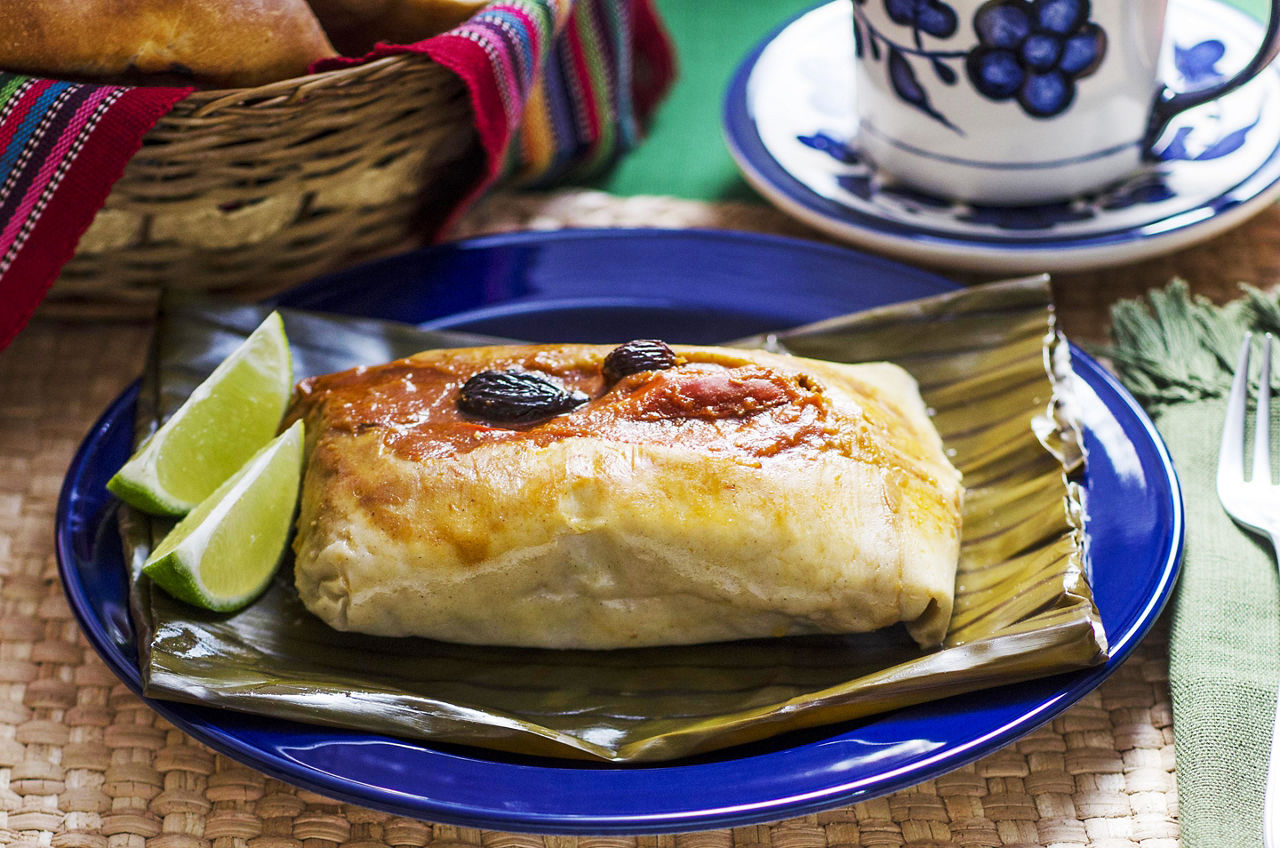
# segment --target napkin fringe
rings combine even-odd
[[[1280,333],[1280,292],[1265,292],[1242,282],[1239,286],[1246,296],[1220,307],[1202,296],[1192,296],[1187,282],[1176,277],[1163,289],[1152,290],[1145,298],[1119,301],[1111,307],[1112,344],[1099,350],[1109,360],[1128,388],[1146,405],[1183,403],[1227,394],[1244,332]]]

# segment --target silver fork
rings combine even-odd
[[[1275,553],[1280,557],[1280,486],[1272,484],[1270,453],[1270,368],[1272,337],[1268,333],[1263,346],[1259,394],[1257,399],[1252,474],[1247,482],[1244,473],[1245,422],[1252,341],[1251,334],[1246,334],[1229,395],[1217,470],[1217,493],[1225,510],[1236,522],[1270,538]],[[1272,738],[1264,798],[1263,832],[1265,848],[1280,848],[1280,703],[1278,703]]]

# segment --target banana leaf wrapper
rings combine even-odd
[[[620,762],[664,761],[874,714],[929,700],[1085,667],[1106,661],[1106,638],[1087,581],[1081,491],[1074,479],[1084,463],[1078,429],[1071,416],[1069,352],[1055,329],[1047,281],[1038,278],[973,288],[732,343],[847,362],[891,360],[915,375],[953,461],[965,476],[966,500],[955,609],[946,643],[930,653],[918,649],[901,626],[866,635],[796,637],[704,645],[611,651],[559,651],[459,645],[428,640],[379,638],[334,631],[306,611],[294,589],[289,556],[265,596],[231,616],[202,612],[170,598],[140,574],[140,565],[170,524],[123,508],[120,525],[132,573],[131,599],[146,696],[435,742],[460,743],[522,754]],[[141,440],[266,316],[267,308],[217,305],[189,299],[165,304],[137,407]],[[488,343],[493,339],[364,320],[281,310],[293,351],[296,378],[390,360],[422,349]]]

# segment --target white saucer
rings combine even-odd
[[[905,260],[994,273],[1082,270],[1140,260],[1192,245],[1239,224],[1280,197],[1280,67],[1274,64],[1253,81],[1221,99],[1177,116],[1157,146],[1162,161],[1104,192],[1063,203],[1031,207],[970,206],[922,194],[883,179],[859,156],[854,101],[852,13],[848,0],[836,0],[797,17],[751,52],[737,71],[728,91],[723,118],[728,148],[748,181],[783,211],[833,236]],[[1223,78],[1250,60],[1262,38],[1262,26],[1253,18],[1216,0],[1173,0],[1169,7],[1166,81],[1176,88],[1201,86]]]

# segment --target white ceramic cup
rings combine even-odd
[[[1207,89],[1175,93],[1158,80],[1167,2],[1159,0],[849,0],[853,4],[860,150],[886,175],[933,194],[973,202],[1014,205],[1054,201],[1099,189],[1140,169],[1172,116],[1238,88],[1266,67],[1280,51],[1280,0],[1272,0],[1268,28],[1257,56],[1235,76]]]

